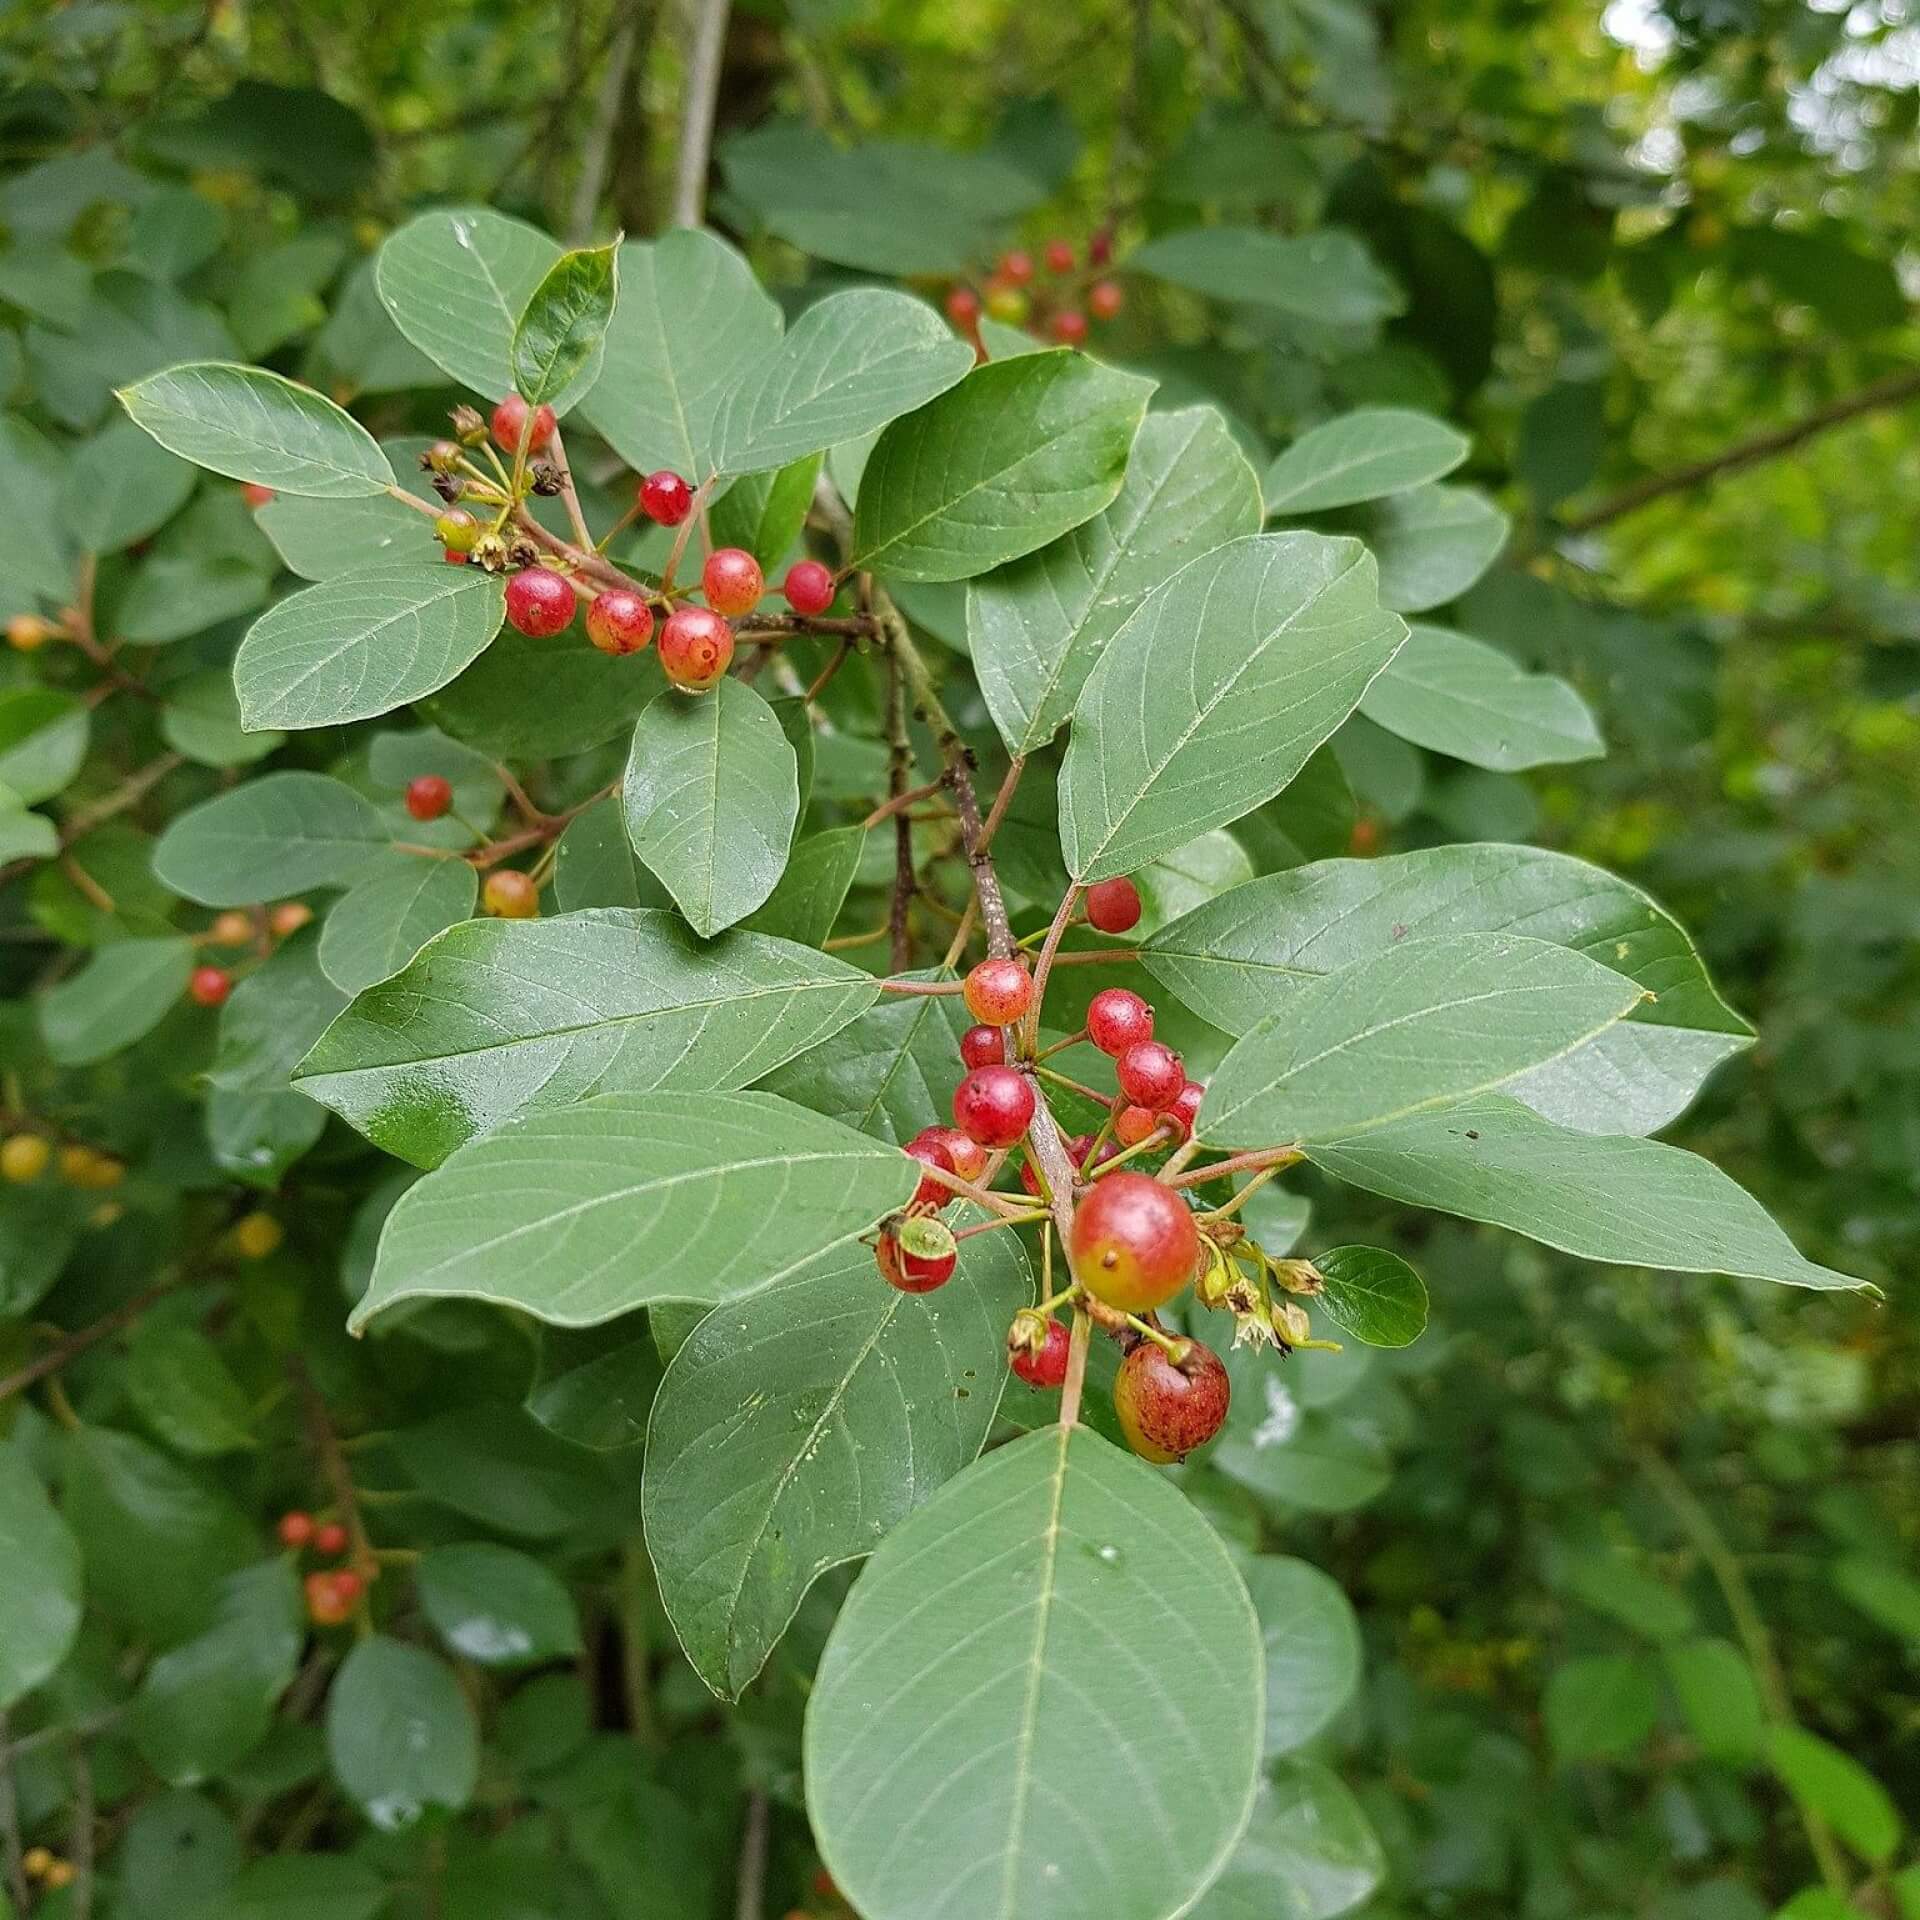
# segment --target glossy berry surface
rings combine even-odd
[[[262,484],[250,482],[243,486],[242,493],[245,504],[251,510],[256,511],[272,502],[276,496],[273,489]]]
[[[543,404],[533,412],[531,429],[528,429],[528,404],[517,394],[508,394],[494,409],[491,420],[491,432],[497,446],[510,454],[520,451],[522,432],[527,433],[526,452],[533,453],[542,450],[552,438],[558,424],[552,408]]]
[[[1113,1126],[1114,1136],[1125,1146],[1137,1145],[1146,1140],[1159,1129],[1161,1116],[1146,1107],[1125,1103],[1116,1113]]]
[[[1115,1412],[1131,1448],[1142,1457],[1161,1465],[1176,1461],[1213,1438],[1225,1422],[1230,1402],[1230,1379],[1220,1358],[1199,1341],[1187,1341],[1181,1360],[1176,1363],[1154,1341],[1142,1340],[1125,1358],[1116,1377],[1113,1393]]]
[[[589,607],[586,620],[587,636],[597,649],[611,655],[627,655],[644,649],[653,635],[654,613],[643,595],[628,589],[611,589],[598,595]]]
[[[748,612],[756,605],[765,591],[762,569],[753,555],[740,548],[724,547],[713,550],[703,566],[702,584],[709,606],[720,614],[739,615]]]
[[[1085,904],[1088,923],[1097,931],[1114,934],[1128,931],[1140,921],[1143,903],[1131,878],[1120,877],[1095,883],[1087,889]]]
[[[1116,1059],[1130,1048],[1153,1038],[1153,1013],[1147,1003],[1136,994],[1124,988],[1108,988],[1094,995],[1088,1007],[1087,1022],[1088,1037],[1099,1050]]]
[[[945,311],[950,321],[958,328],[969,331],[977,325],[982,311],[980,296],[971,287],[962,285],[950,288],[945,300]]]
[[[1161,1117],[1174,1123],[1180,1140],[1191,1137],[1205,1091],[1204,1084],[1189,1079]]]
[[[1010,1358],[1011,1370],[1023,1381],[1038,1388],[1056,1388],[1065,1381],[1070,1345],[1069,1329],[1057,1319],[1049,1322],[1044,1340],[1038,1351],[1024,1346],[1013,1352]]]
[[[1105,1304],[1136,1314],[1152,1311],[1174,1297],[1191,1280],[1200,1256],[1200,1237],[1190,1209],[1175,1189],[1142,1173],[1121,1169],[1099,1177],[1079,1202],[1073,1219],[1069,1248],[1075,1278]]]
[[[733,656],[733,631],[725,619],[705,607],[683,606],[672,614],[661,629],[658,645],[660,663],[669,681],[685,690],[704,690],[712,687],[724,676]]]
[[[551,637],[563,631],[573,620],[577,606],[577,595],[571,583],[555,571],[534,565],[523,569],[509,577],[505,594],[506,618],[520,633],[535,638]]]
[[[967,1069],[1006,1064],[1006,1043],[1002,1030],[994,1025],[980,1024],[969,1028],[961,1037],[958,1050]]]
[[[1045,249],[1045,262],[1050,272],[1061,275],[1072,272],[1076,263],[1075,251],[1070,242],[1059,236],[1049,241]]]
[[[821,614],[831,605],[837,591],[832,571],[819,561],[804,560],[795,563],[787,572],[782,587],[782,595],[796,614],[810,616]]]
[[[980,961],[968,972],[963,985],[963,1000],[976,1021],[991,1027],[1004,1027],[1022,1018],[1031,1006],[1033,991],[1031,976],[1023,962],[1007,957],[991,957]]]
[[[345,1552],[349,1538],[346,1528],[338,1523],[326,1523],[316,1528],[312,1542],[316,1552],[327,1557],[336,1557]]]
[[[538,889],[530,875],[515,869],[503,868],[488,874],[482,889],[482,906],[487,914],[500,918],[519,919],[536,917],[538,912]]]
[[[1013,249],[1004,254],[998,264],[998,273],[1005,280],[1017,286],[1031,281],[1034,276],[1035,266],[1031,254],[1022,249]]]
[[[986,1171],[987,1152],[980,1144],[956,1128],[935,1126],[924,1129],[918,1137],[925,1140],[937,1140],[946,1150],[959,1177],[976,1182]]]
[[[1089,334],[1089,326],[1085,315],[1076,309],[1063,309],[1052,316],[1049,325],[1050,336],[1058,343],[1073,347],[1084,346]]]
[[[404,805],[410,816],[416,820],[426,822],[440,818],[448,812],[454,796],[450,782],[442,776],[427,774],[418,776],[409,782],[404,792]]]
[[[933,1134],[932,1130],[927,1130],[906,1144],[903,1150],[908,1156],[926,1165],[951,1173],[957,1173],[951,1154],[944,1142]],[[909,1203],[910,1207],[939,1209],[953,1197],[951,1190],[935,1178],[927,1176],[922,1178]]]
[[[1107,321],[1117,316],[1124,306],[1124,294],[1118,283],[1110,280],[1104,280],[1094,284],[1088,293],[1088,306],[1095,319]]]
[[[658,524],[671,527],[679,525],[687,519],[692,507],[692,492],[687,482],[678,474],[670,470],[659,470],[643,478],[638,491],[639,506],[646,516]]]
[[[1186,1081],[1184,1065],[1179,1054],[1159,1041],[1148,1040],[1135,1043],[1116,1059],[1116,1075],[1121,1089],[1129,1101],[1157,1112],[1167,1109],[1178,1097]]]
[[[1027,1080],[1015,1069],[1005,1065],[983,1067],[969,1072],[960,1082],[952,1099],[955,1124],[979,1145],[992,1149],[1011,1147],[1023,1137],[1034,1111],[1034,1094]]]
[[[193,1003],[205,1008],[215,1008],[224,1004],[231,992],[233,983],[231,976],[225,969],[211,966],[203,966],[193,970],[189,977],[188,994]]]
[[[951,1233],[934,1220],[907,1221],[882,1231],[876,1244],[876,1260],[883,1277],[897,1290],[909,1293],[927,1293],[947,1283],[957,1266],[957,1251]]]
[[[312,1539],[314,1532],[314,1523],[310,1515],[303,1511],[295,1510],[282,1515],[276,1530],[280,1542],[289,1549],[300,1549]]]

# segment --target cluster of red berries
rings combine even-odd
[[[668,681],[690,692],[710,689],[725,675],[733,657],[735,637],[730,621],[753,611],[768,591],[759,561],[743,548],[714,548],[703,564],[701,586],[706,605],[680,604],[624,586],[588,587],[587,634],[594,647],[614,657],[637,653],[653,642],[657,604],[668,609],[658,635],[658,657]],[[505,606],[507,621],[529,638],[551,638],[566,630],[576,618],[583,581],[537,561],[530,545],[522,556],[511,546],[491,559],[517,565],[507,581]],[[493,412],[490,433],[499,447],[517,457],[545,450],[557,428],[552,409],[543,405],[532,413],[518,395],[508,395]],[[637,510],[659,526],[683,526],[695,508],[695,494],[685,477],[665,469],[644,476],[637,489]],[[794,613],[810,617],[825,612],[839,587],[832,570],[816,560],[801,560],[790,567],[779,589]],[[492,538],[470,511],[454,506],[437,518],[434,527],[450,562],[490,556],[482,544]],[[429,452],[426,463],[443,473],[459,460],[459,449],[448,443]]]
[[[1090,321],[1107,322],[1118,316],[1124,304],[1123,290],[1115,280],[1097,276],[1112,260],[1112,234],[1103,228],[1088,241],[1085,272],[1071,242],[1059,236],[1047,243],[1038,261],[1025,249],[1012,249],[1002,256],[979,290],[965,282],[954,285],[946,295],[946,311],[953,324],[979,348],[978,327],[983,314],[1010,326],[1027,326],[1034,336],[1072,347],[1084,346],[1090,334]]]
[[[1163,1132],[1169,1144],[1190,1136],[1205,1088],[1187,1077],[1179,1054],[1153,1038],[1153,1011],[1138,995],[1116,987],[1093,996],[1085,1037],[1114,1059],[1121,1092],[1102,1136],[1079,1135],[1064,1143],[1078,1180],[1067,1253],[1075,1284],[1128,1326],[1131,1344],[1116,1381],[1115,1410],[1134,1450],[1156,1463],[1176,1460],[1215,1435],[1226,1417],[1230,1386],[1224,1365],[1201,1342],[1167,1336],[1138,1318],[1169,1303],[1198,1273],[1205,1249],[1192,1211],[1177,1189],[1144,1173],[1100,1163]],[[1008,1031],[1033,1012],[1035,985],[1023,959],[996,955],[974,965],[962,984],[963,998],[976,1023],[959,1040],[965,1073],[953,1096],[954,1127],[928,1126],[903,1148],[927,1168],[904,1213],[884,1223],[875,1247],[882,1277],[901,1291],[926,1292],[945,1284],[958,1266],[955,1236],[937,1216],[957,1196],[949,1178],[975,1183],[986,1173],[989,1153],[1013,1148],[1025,1137],[1037,1109],[1033,1080],[1009,1059]],[[1038,1387],[1059,1387],[1066,1378],[1071,1341],[1068,1328],[1044,1310],[1024,1309],[1008,1334],[1009,1363],[1016,1376]],[[1086,916],[1096,930],[1119,933],[1138,923],[1142,906],[1133,882],[1121,878],[1090,890]],[[1020,1173],[1029,1194],[1044,1198],[1044,1179],[1029,1151]]]
[[[304,1577],[303,1586],[309,1619],[317,1626],[338,1626],[351,1619],[366,1586],[360,1574],[348,1567],[312,1571]],[[347,1552],[351,1540],[346,1527],[337,1522],[316,1522],[310,1514],[296,1509],[283,1515],[275,1529],[282,1545],[295,1552],[309,1550],[322,1558],[337,1559]]]
[[[313,911],[302,902],[289,901],[276,904],[265,912],[264,926],[250,913],[236,909],[219,913],[201,938],[207,944],[222,947],[239,947],[254,944],[263,932],[275,939],[286,939],[313,920]],[[191,971],[187,987],[188,998],[197,1006],[215,1010],[227,1001],[235,984],[233,973],[226,967],[204,963]]]
[[[492,917],[523,919],[538,916],[538,887],[531,875],[512,868],[500,868],[488,874],[482,888],[482,910]],[[411,817],[426,824],[449,813],[454,796],[451,783],[441,775],[425,774],[414,777],[404,789],[403,804]]]

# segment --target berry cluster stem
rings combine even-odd
[[[296,1355],[287,1364],[300,1404],[310,1446],[328,1484],[340,1521],[349,1536],[345,1563],[363,1582],[362,1592],[378,1576],[379,1563],[367,1533],[346,1455],[326,1402],[303,1359]],[[364,1636],[371,1633],[371,1623],[363,1604],[356,1614],[357,1630]]]

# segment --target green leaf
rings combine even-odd
[[[1657,1642],[1670,1642],[1693,1632],[1696,1624],[1694,1610],[1683,1594],[1648,1573],[1623,1554],[1604,1547],[1572,1555],[1561,1570],[1561,1585],[1578,1599],[1642,1636]]]
[[[525,1402],[528,1411],[547,1431],[580,1446],[604,1452],[643,1444],[649,1416],[664,1368],[655,1336],[656,1314],[635,1314],[588,1329],[542,1328],[538,1370]],[[685,1306],[669,1310],[691,1315],[696,1324],[705,1309]]]
[[[1107,507],[1119,493],[1133,440],[1143,418],[1153,383],[1109,369],[1079,353],[1057,350],[979,366],[935,400],[887,426],[867,462],[855,515],[854,565],[906,581],[951,581],[975,576],[1042,547]]]
[[[637,656],[611,657],[592,646],[578,630],[550,639],[532,639],[507,626],[464,674],[421,704],[421,713],[451,736],[493,757],[528,761],[583,752],[622,734],[665,684],[652,648]]]
[[[1327,1920],[1360,1906],[1386,1877],[1386,1859],[1358,1800],[1330,1769],[1312,1762],[1294,1759],[1261,1781],[1248,1828],[1220,1876],[1192,1910],[1193,1920]]]
[[[357,1642],[342,1663],[328,1695],[326,1722],[328,1750],[335,1779],[378,1829],[390,1832],[410,1827],[432,1807],[456,1812],[468,1805],[479,1776],[479,1736],[472,1708],[451,1670],[433,1655],[378,1634]]]
[[[211,1089],[206,1104],[207,1146],[215,1165],[232,1177],[268,1191],[277,1187],[286,1169],[317,1143],[326,1125],[326,1112],[292,1091],[235,1091]]]
[[[227,1772],[263,1741],[273,1723],[276,1704],[295,1677],[305,1637],[292,1567],[278,1559],[247,1568],[225,1580],[216,1599],[213,1624],[203,1633],[161,1655],[146,1671],[132,1705],[131,1735],[146,1763],[173,1786],[193,1786]]]
[[[1899,1845],[1904,1826],[1898,1808],[1882,1785],[1852,1757],[1801,1727],[1775,1724],[1767,1732],[1767,1753],[1775,1771],[1802,1809],[1825,1820],[1847,1847],[1875,1866],[1886,1864]]]
[[[1227,540],[1259,530],[1259,483],[1217,411],[1197,407],[1149,414],[1137,434],[1118,498],[1092,519],[1040,551],[971,582],[968,593],[968,638],[981,690],[1010,753],[1029,754],[1046,744],[1064,725],[1099,654],[1142,600],[1190,559]]]
[[[561,416],[589,390],[601,374],[606,332],[614,311],[618,287],[618,241],[600,247],[578,249],[562,254],[535,288],[516,324],[510,351],[514,390],[532,407],[547,403]]]
[[[798,542],[813,503],[821,462],[816,454],[779,469],[744,476],[727,487],[714,504],[710,516],[713,544],[736,546],[756,556],[769,580]]]
[[[391,837],[377,810],[355,790],[327,776],[298,771],[272,773],[224,792],[179,816],[161,836],[153,851],[153,872],[171,892],[211,907],[247,905],[319,888],[349,885]]]
[[[589,1528],[638,1528],[637,1491],[596,1453],[563,1440],[538,1423],[522,1406],[474,1397],[452,1411],[398,1434],[393,1444],[401,1464],[421,1495],[492,1530],[532,1539],[551,1540]]]
[[[1405,638],[1405,626],[1378,604],[1373,560],[1356,541],[1301,533],[1235,539],[1190,563],[1147,597],[1109,642],[1081,692],[1059,785],[1061,839],[1069,870],[1082,883],[1126,873],[1214,827],[1227,824],[1276,796],[1348,715]]]
[[[1368,328],[1401,311],[1405,303],[1398,287],[1377,265],[1363,243],[1353,235],[1335,228],[1291,237],[1247,228],[1190,228],[1154,239],[1128,255],[1127,266],[1222,301],[1268,307],[1320,326],[1346,330]]]
[[[208,1077],[214,1086],[230,1092],[276,1094],[286,1091],[295,1066],[344,1006],[344,996],[319,967],[319,932],[309,928],[282,942],[267,959],[238,982],[221,1013],[219,1043]]]
[[[1566,1661],[1549,1675],[1542,1700],[1542,1715],[1550,1744],[1560,1765],[1625,1756],[1637,1749],[1654,1731],[1660,1703],[1654,1674],[1645,1661],[1633,1656],[1587,1656]]]
[[[1353,1339],[1372,1347],[1397,1348],[1411,1344],[1425,1329],[1428,1317],[1428,1294],[1424,1283],[1411,1264],[1388,1251],[1366,1246],[1342,1246],[1314,1255],[1313,1264],[1325,1284],[1313,1304]]]
[[[504,582],[474,566],[431,565],[423,559],[385,563],[314,584],[277,603],[248,630],[235,658],[233,676],[247,730],[315,728],[371,718],[439,690],[477,658],[499,630],[504,614]]]
[[[1260,1623],[1265,1649],[1265,1755],[1269,1760],[1297,1750],[1316,1738],[1350,1700],[1361,1674],[1362,1648],[1358,1619],[1340,1586],[1319,1568],[1301,1559],[1261,1554],[1241,1565]]]
[[[10,788],[0,787],[0,860],[49,858],[59,850],[59,833],[51,820],[24,807]]]
[[[648,705],[637,721],[622,787],[622,805],[635,853],[668,890],[696,932],[706,937],[738,922],[768,899],[784,870],[798,814],[798,778],[794,752],[771,709],[753,688],[729,676],[708,695],[693,697],[669,689]]]
[[[1360,705],[1367,718],[1414,744],[1499,772],[1596,758],[1606,751],[1592,713],[1573,686],[1554,675],[1527,673],[1501,650],[1445,628],[1415,622],[1405,645],[1369,688]]]
[[[1471,444],[1466,436],[1434,417],[1407,408],[1365,408],[1334,418],[1300,436],[1268,469],[1263,484],[1266,514],[1271,517],[1323,511],[1399,493],[1445,476],[1465,461]]]
[[[171,748],[199,764],[221,768],[248,765],[271,754],[284,744],[285,735],[273,730],[248,733],[242,727],[238,700],[229,670],[209,669],[168,684],[160,715],[161,733]]]
[[[128,1398],[147,1426],[170,1448],[193,1457],[212,1457],[256,1446],[254,1406],[212,1342],[192,1324],[152,1316],[138,1325],[129,1346],[125,1379]]]
[[[742,928],[790,939],[806,946],[821,947],[829,936],[857,873],[868,836],[858,825],[828,830],[796,840],[781,879],[765,903],[740,923]]]
[[[1168,1482],[1084,1428],[1054,1426],[1001,1447],[945,1487],[880,1543],[837,1618],[808,1701],[804,1756],[808,1812],[829,1873],[867,1920],[919,1920],[941,1909],[993,1920],[1172,1920],[1217,1876],[1245,1827],[1257,1782],[1263,1712],[1260,1633],[1245,1589],[1215,1531]],[[1146,1651],[1171,1646],[1205,1653],[1180,1660],[1177,1684]]]
[[[61,520],[83,550],[95,554],[113,554],[152,535],[184,505],[198,481],[193,466],[169,453],[130,419],[115,419],[74,453],[62,492]]]
[[[533,921],[467,920],[436,938],[393,979],[367,989],[330,1027],[300,1065],[299,1086],[391,1153],[430,1168],[469,1139],[526,1112],[563,1106],[595,1093],[728,1090],[750,1084],[803,1049],[825,1041],[879,998],[870,976],[833,958],[763,935],[735,931],[702,945],[668,911],[600,909]]]
[[[193,941],[184,937],[116,941],[96,949],[79,971],[46,993],[39,1001],[39,1025],[49,1055],[62,1066],[92,1065],[134,1044],[152,1030],[181,1000],[193,962]]]
[[[1458,598],[1493,565],[1505,544],[1510,528],[1509,518],[1482,493],[1463,486],[1426,485],[1378,502],[1367,510],[1366,539],[1378,559],[1381,603],[1402,613],[1428,610]]]
[[[974,366],[973,350],[925,302],[895,290],[861,288],[830,295],[805,310],[778,348],[747,365],[720,408],[716,426],[715,464],[722,473],[745,474],[782,466],[873,431],[934,399],[963,379]]]
[[[1511,933],[1568,945],[1638,982],[1655,996],[1583,1049],[1520,1080],[1510,1091],[1559,1123],[1597,1131],[1652,1132],[1682,1112],[1714,1065],[1751,1043],[1752,1030],[1719,999],[1686,932],[1637,887],[1569,855],[1518,846],[1467,843],[1368,861],[1333,860],[1256,880],[1215,899],[1150,937],[1141,953],[1147,969],[1196,1013],[1230,1034],[1246,1033],[1307,981],[1413,938],[1472,932]]]
[[[523,1553],[485,1542],[432,1548],[420,1562],[415,1575],[416,1592],[428,1621],[452,1653],[486,1666],[517,1667],[577,1654],[581,1644],[573,1598],[565,1583],[545,1565]]]
[[[368,431],[321,394],[269,371],[217,361],[198,361],[171,367],[119,391],[118,397],[132,419],[167,450],[195,464],[237,480],[267,485],[277,491],[327,498],[380,494],[396,481],[386,457]]]
[[[871,1250],[859,1243],[830,1253],[753,1298],[710,1315],[676,1353],[662,1383],[649,1427],[643,1513],[663,1604],[696,1671],[722,1698],[735,1699],[760,1670],[815,1580],[832,1567],[867,1553],[912,1510],[973,1461],[988,1436],[1006,1374],[1005,1341],[1012,1315],[1034,1297],[1026,1257],[1013,1234],[989,1234],[965,1240],[954,1279],[926,1296],[904,1294],[881,1282]]]
[[[194,1920],[376,1920],[387,1910],[391,1889],[372,1867],[351,1855],[311,1854],[265,1856],[249,1862],[209,1906],[194,1909]]]
[[[1920,1581],[1900,1569],[1863,1554],[1850,1554],[1833,1563],[1828,1573],[1833,1585],[1849,1602],[1895,1636],[1920,1647]]]
[[[250,558],[191,552],[155,554],[138,569],[115,609],[112,622],[122,640],[149,646],[167,645],[199,635],[260,607],[269,597],[270,584],[267,574]]]
[[[456,382],[495,402],[513,389],[512,348],[516,329],[530,299],[561,255],[560,247],[526,223],[478,207],[422,213],[388,237],[378,254],[375,277],[379,296],[401,333]]]
[[[603,373],[579,411],[636,472],[667,468],[696,483],[718,466],[716,422],[722,404],[741,377],[780,351],[781,311],[734,248],[705,231],[681,229],[650,243],[627,242],[619,251],[620,297],[606,335]]]
[[[267,537],[287,568],[309,581],[319,581],[410,556],[442,565],[432,521],[391,493],[345,499],[319,500],[280,494],[254,512],[255,524]],[[442,510],[419,464],[419,455],[433,443],[426,435],[390,436],[381,443],[404,494]]]
[[[1702,1638],[1671,1643],[1662,1652],[1667,1674],[1686,1720],[1704,1752],[1712,1758],[1743,1766],[1760,1758],[1765,1737],[1764,1712],[1751,1668],[1739,1650],[1722,1638]]]
[[[75,1539],[54,1509],[17,1440],[0,1445],[0,1559],[10,1571],[0,1586],[0,1711],[6,1710],[49,1678],[65,1658],[77,1634],[82,1614],[81,1555]]]
[[[393,866],[377,871],[350,889],[329,911],[321,932],[318,960],[328,979],[344,993],[358,994],[400,972],[428,941],[473,914],[479,882],[475,869],[463,860],[396,855]]]
[[[469,1297],[516,1305],[556,1325],[585,1326],[657,1301],[714,1302],[774,1283],[826,1249],[848,1244],[911,1196],[916,1166],[889,1147],[765,1093],[607,1093],[552,1112],[536,1112],[469,1142],[403,1196],[386,1222],[371,1283],[349,1322],[357,1330],[375,1313],[404,1298]]]
[[[1542,1063],[1571,1051],[1625,1015],[1645,994],[1638,984],[1567,947],[1512,935],[1474,933],[1413,941],[1354,961],[1290,994],[1281,1007],[1236,1043],[1209,1082],[1195,1130],[1209,1145],[1241,1147],[1343,1138],[1504,1085]]]
[[[54,797],[67,787],[85,761],[91,731],[88,705],[72,695],[52,689],[24,686],[0,694],[0,780],[17,801],[29,805]]]
[[[1493,1094],[1383,1125],[1350,1140],[1308,1146],[1306,1157],[1337,1178],[1400,1202],[1509,1228],[1568,1253],[1609,1264],[1763,1279],[1817,1289],[1863,1289],[1866,1283],[1806,1260],[1754,1199],[1709,1161],[1676,1148],[1634,1137],[1585,1135],[1556,1126],[1510,1098]]]

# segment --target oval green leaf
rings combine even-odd
[[[1312,1264],[1324,1283],[1313,1304],[1350,1337],[1370,1347],[1397,1348],[1409,1345],[1424,1331],[1428,1317],[1428,1294],[1424,1283],[1411,1264],[1386,1250],[1363,1246],[1342,1246],[1314,1255]]]
[[[465,1543],[429,1549],[414,1574],[416,1591],[426,1619],[452,1653],[482,1665],[512,1668],[575,1655],[582,1645],[573,1598],[565,1582],[541,1562],[524,1553],[490,1543]]]
[[[153,873],[169,890],[204,906],[245,906],[317,888],[346,885],[392,837],[376,809],[354,789],[325,775],[291,771],[270,774],[235,787],[178,817],[161,836],[153,851]]]
[[[518,320],[510,347],[514,389],[532,406],[547,404],[562,416],[596,383],[602,368],[606,331],[614,311],[618,288],[618,241],[600,247],[579,249],[560,255],[534,290]]]
[[[1443,477],[1464,462],[1471,444],[1467,437],[1443,421],[1410,409],[1384,407],[1355,410],[1307,431],[1271,464],[1262,484],[1269,517],[1328,510],[1395,494]]]
[[[0,1560],[10,1571],[0,1587],[0,1713],[53,1675],[74,1642],[81,1619],[81,1555],[73,1536],[53,1507],[18,1443],[0,1445]]]
[[[341,1664],[328,1695],[326,1725],[328,1751],[335,1779],[377,1828],[390,1832],[412,1826],[432,1807],[455,1812],[466,1806],[479,1779],[479,1736],[473,1710],[451,1669],[433,1655],[382,1635],[358,1641]]]

